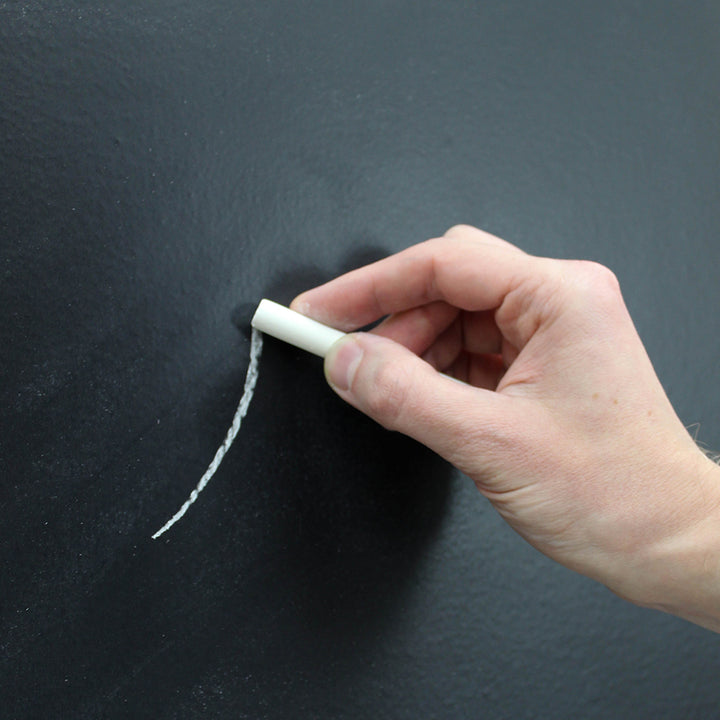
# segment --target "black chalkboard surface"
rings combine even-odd
[[[712,718],[720,713],[718,636],[669,616],[636,608],[540,556],[504,525],[466,479],[412,441],[383,430],[340,402],[324,384],[319,359],[267,339],[253,402],[223,465],[185,517],[155,542],[150,537],[188,497],[226,433],[242,390],[250,350],[238,309],[265,296],[281,301],[322,280],[465,222],[486,228],[537,254],[594,259],[613,267],[659,374],[684,422],[702,424],[699,440],[720,449],[717,312],[720,215],[720,5],[716,2],[680,3],[402,0],[362,2],[70,2],[0,3],[0,716],[4,718]]]

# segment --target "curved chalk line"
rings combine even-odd
[[[173,516],[156,533],[152,535],[152,539],[157,539],[178,521],[195,501],[213,476],[233,442],[239,430],[242,420],[246,414],[253,396],[259,373],[259,361],[262,349],[262,333],[253,328],[251,338],[250,359],[245,379],[244,389],[231,425],[222,444],[218,449],[212,461],[198,483],[196,487],[185,502]]]

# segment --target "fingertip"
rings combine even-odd
[[[305,315],[309,315],[310,305],[306,298],[307,291],[300,294],[293,299],[290,303],[289,308],[301,314]]]
[[[337,329],[348,330],[348,324],[340,321],[327,301],[326,293],[318,292],[321,286],[305,291],[294,298],[289,305],[290,309],[312,319]]]

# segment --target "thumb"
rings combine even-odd
[[[330,385],[340,397],[390,430],[399,431],[428,446],[468,475],[484,475],[490,469],[484,461],[496,456],[499,449],[511,445],[508,400],[494,392],[462,383],[440,373],[405,347],[389,339],[366,333],[355,333],[343,337],[332,346],[325,359],[325,374]]]

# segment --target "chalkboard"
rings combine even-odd
[[[720,450],[718,331],[720,240],[720,5],[716,2],[679,3],[410,0],[118,2],[0,2],[0,715],[4,718],[710,718],[720,707],[718,636],[672,617],[635,607],[541,556],[504,525],[468,480],[416,443],[378,427],[341,402],[325,385],[319,360],[269,338],[264,345],[255,394],[237,438],[214,477],[183,518],[156,541],[150,537],[188,498],[223,439],[243,390],[250,347],[241,309],[265,296],[287,303],[299,290],[465,222],[483,227],[536,254],[599,260],[618,273],[631,312],[678,413],[706,445]]]

